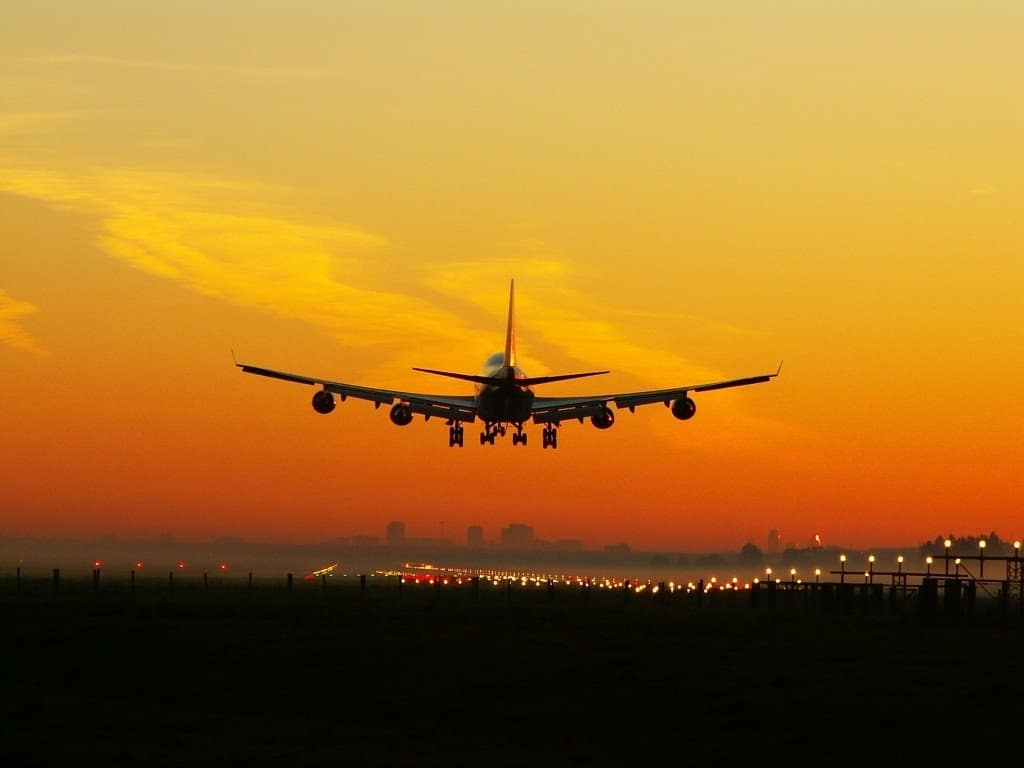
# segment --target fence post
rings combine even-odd
[[[927,626],[933,625],[937,611],[937,605],[938,583],[936,579],[932,578],[924,578],[921,583],[918,594],[919,612],[921,623]]]

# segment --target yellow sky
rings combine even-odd
[[[382,531],[387,520],[405,519],[413,536],[483,524],[489,537],[510,521],[531,522],[540,536],[650,547],[737,549],[777,528],[790,542],[913,543],[946,532],[1021,535],[1024,240],[1024,5],[1006,2],[336,3],[15,2],[0,6],[0,388],[7,434],[0,442],[0,533],[176,533],[304,540]],[[770,371],[784,358],[783,376],[767,385],[700,395],[696,419],[680,424],[659,406],[623,414],[610,432],[566,424],[558,452],[475,444],[450,452],[442,425],[418,422],[402,431],[365,403],[347,403],[326,419],[311,413],[307,388],[242,376],[231,365],[231,348],[249,362],[374,386],[458,392],[458,385],[409,371],[412,365],[474,371],[502,342],[507,282],[517,279],[521,354],[531,375],[611,367],[605,379],[553,385],[545,394],[660,387]]]

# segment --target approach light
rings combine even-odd
[[[1015,551],[1019,551],[1021,547],[1021,543],[1018,539],[1013,542],[1013,547]]]
[[[845,563],[847,559],[847,557],[845,554],[841,554],[839,560],[840,558],[840,562]]]
[[[897,562],[901,564],[904,562],[904,556],[900,555],[897,558]]]
[[[945,539],[947,540],[944,540],[944,546],[947,550],[951,548],[953,542],[949,539]]]
[[[136,561],[135,565],[136,569],[142,569],[143,567],[143,561],[139,560],[140,561]]]
[[[987,545],[987,541],[983,539],[978,542],[978,544],[979,548],[983,550],[985,549]]]
[[[102,563],[100,560],[96,560],[93,564],[94,568],[98,569],[102,567]]]
[[[868,559],[869,563],[874,563],[875,561],[875,556],[873,555],[869,555]]]

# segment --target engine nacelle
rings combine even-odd
[[[612,410],[605,405],[601,413],[591,416],[590,420],[594,427],[601,429],[608,429],[614,424],[615,416]]]
[[[315,411],[320,414],[328,414],[332,412],[336,406],[334,398],[332,394],[324,390],[320,390],[315,393],[312,399],[312,404]]]
[[[413,419],[413,415],[410,404],[405,403],[397,403],[390,409],[390,418],[393,424],[400,426],[405,426],[411,423]]]
[[[671,410],[674,417],[680,420],[687,420],[693,417],[696,411],[696,404],[690,397],[684,397],[676,400],[673,404]]]

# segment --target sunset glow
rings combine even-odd
[[[467,526],[482,525],[487,541],[514,520],[534,526],[538,538],[653,549],[737,551],[745,542],[854,547],[910,545],[951,533],[1021,538],[1024,452],[1024,185],[1024,12],[1010,3],[858,4],[672,2],[519,4],[326,2],[166,4],[84,1],[71,4],[9,2],[0,7],[0,404],[0,535],[239,537],[302,542],[383,533],[388,521],[403,520],[410,536],[465,540]],[[474,373],[502,345],[508,282],[515,278],[520,363],[531,376],[610,368],[607,377],[540,386],[538,395],[661,388],[784,369],[771,383],[695,395],[697,416],[681,423],[659,404],[617,413],[612,429],[563,424],[557,452],[542,450],[536,424],[528,446],[478,446],[479,424],[466,424],[466,448],[450,449],[438,419],[398,428],[370,403],[350,400],[325,417],[312,412],[309,387],[241,375],[231,359],[368,386],[469,395],[473,386],[414,373],[412,365]]]

